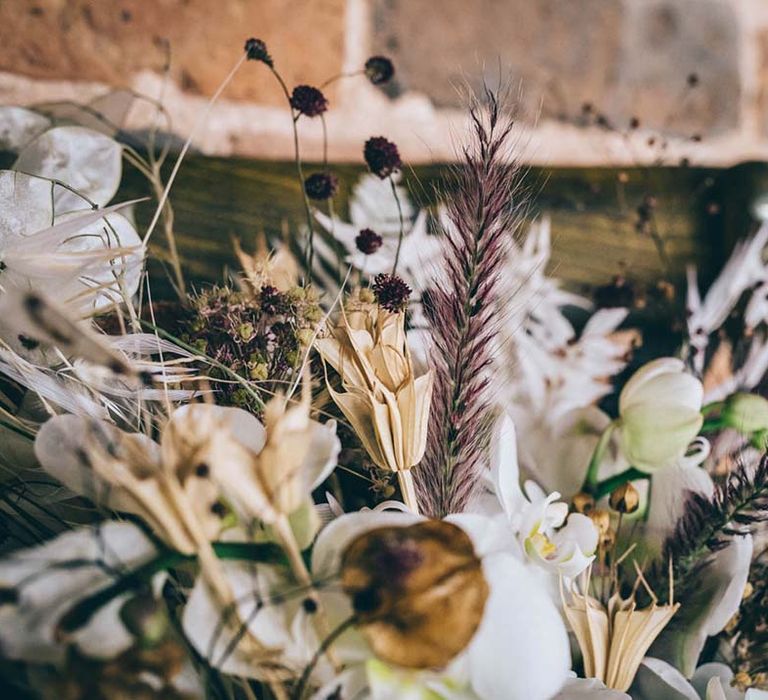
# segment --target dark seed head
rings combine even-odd
[[[382,602],[380,593],[374,587],[370,587],[358,591],[354,593],[352,603],[353,608],[356,613],[371,613],[377,610]]]
[[[387,82],[394,76],[394,67],[392,62],[389,58],[382,56],[372,56],[365,62],[365,74],[372,84],[379,85]]]
[[[383,242],[382,237],[370,228],[363,228],[359,233],[355,239],[355,242],[357,249],[366,255],[370,255],[379,250]]]
[[[372,137],[365,143],[364,150],[364,159],[371,172],[382,179],[386,178],[401,168],[402,164],[397,146],[383,137]]]
[[[382,307],[392,312],[399,312],[404,310],[407,306],[408,300],[412,291],[410,287],[398,276],[384,273],[376,275],[372,287],[377,303]]]
[[[319,172],[309,175],[304,182],[304,188],[307,195],[310,199],[317,200],[326,200],[332,198],[338,190],[338,178],[330,172]]]
[[[271,68],[274,67],[273,60],[268,51],[266,45],[262,40],[255,38],[250,38],[246,40],[244,49],[249,60],[254,60],[262,62]]]
[[[320,90],[314,87],[306,85],[300,85],[295,87],[290,98],[291,107],[300,113],[308,117],[315,117],[324,113],[328,108],[328,101]]]

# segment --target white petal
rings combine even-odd
[[[683,372],[685,368],[684,363],[680,359],[668,357],[666,358],[660,358],[646,364],[636,371],[627,382],[622,390],[620,397],[620,411],[623,412],[624,405],[634,400],[637,393],[643,386],[646,383],[661,374],[665,374],[669,373],[674,374]]]
[[[323,425],[315,421],[311,421],[312,433],[309,450],[302,467],[305,471],[305,477],[310,489],[313,490],[322,484],[334,470],[337,464],[338,455],[341,449],[340,441],[336,434],[336,420],[331,420]]]
[[[510,415],[505,412],[496,420],[491,438],[490,453],[491,476],[494,483],[497,495],[507,516],[511,517],[521,509],[526,503],[520,487],[520,478],[517,453],[517,442],[515,426]]]
[[[491,590],[480,627],[469,646],[469,670],[472,687],[481,698],[524,698],[528,700],[545,700],[555,694],[564,683],[570,664],[568,639],[564,623],[552,601],[522,564],[509,555],[499,554],[484,559],[483,569]]]
[[[87,197],[101,207],[106,205],[116,193],[122,174],[122,149],[119,143],[104,135],[86,128],[74,126],[64,126],[50,129],[27,145],[20,153],[13,170],[60,180]],[[79,209],[89,209],[87,200],[59,186],[55,193],[55,206],[57,214]]]
[[[642,662],[632,686],[632,697],[636,700],[699,700],[699,696],[691,685],[680,672],[664,660],[651,657],[646,657]]]
[[[409,512],[377,511],[361,511],[343,515],[330,523],[319,534],[312,552],[312,573],[317,578],[321,578],[338,575],[341,561],[341,557],[348,544],[358,536],[374,528],[389,526],[408,526],[425,519]]]
[[[16,152],[51,126],[50,120],[44,116],[31,110],[15,106],[0,106],[0,150]]]

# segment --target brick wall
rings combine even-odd
[[[333,160],[359,160],[361,144],[370,134],[383,134],[396,141],[410,162],[450,159],[462,127],[465,90],[501,80],[517,94],[521,149],[527,162],[554,165],[623,164],[682,161],[718,165],[768,157],[768,1],[756,0],[6,0],[0,3],[0,102],[26,104],[63,99],[87,100],[111,87],[130,87],[153,98],[163,94],[176,133],[185,137],[219,83],[240,55],[244,38],[253,35],[264,39],[289,86],[302,82],[318,84],[331,75],[357,69],[372,52],[392,56],[397,69],[396,79],[382,90],[359,77],[339,81],[327,90],[332,107],[327,119]],[[292,152],[291,126],[280,90],[263,65],[247,63],[214,108],[196,145],[208,153],[289,159]],[[301,121],[303,155],[317,159],[321,153],[320,122]],[[138,103],[129,116],[128,127],[144,128],[155,115],[150,103]],[[162,77],[169,46],[171,59],[167,82]]]

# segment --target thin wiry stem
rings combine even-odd
[[[485,466],[493,406],[490,370],[494,337],[498,327],[500,276],[515,232],[520,224],[523,204],[519,167],[508,158],[512,122],[503,115],[498,97],[486,89],[484,109],[475,98],[470,107],[473,135],[472,143],[463,149],[463,164],[455,170],[456,187],[446,203],[449,224],[444,232],[444,273],[440,285],[430,291],[427,309],[432,327],[435,369],[435,380],[426,453],[422,463],[414,472],[420,504],[423,511],[434,517],[463,510],[474,490]]]
[[[270,66],[270,70],[278,82],[288,103],[291,114],[293,131],[294,151],[294,158],[296,166],[299,187],[302,194],[308,229],[308,238],[307,247],[305,251],[305,264],[308,278],[310,280],[314,254],[314,229],[312,211],[308,196],[304,187],[304,181],[303,168],[300,153],[299,137],[297,124],[300,114],[296,113],[291,102],[291,95],[285,82],[282,77],[274,68]]]
[[[399,221],[399,227],[398,242],[391,275],[395,275],[398,267],[402,244],[404,237],[404,219],[402,207],[395,182],[390,174],[389,178],[393,195],[397,206]]]

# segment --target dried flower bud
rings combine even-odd
[[[376,299],[374,293],[368,288],[361,288],[358,292],[358,299],[361,303],[366,304],[370,304],[374,303]]]
[[[573,497],[572,502],[575,511],[584,514],[588,514],[595,506],[595,500],[593,496],[584,492],[580,492]]]
[[[142,646],[154,646],[165,638],[169,630],[169,622],[166,610],[151,593],[144,593],[135,596],[126,601],[122,606],[119,613],[120,619],[128,631],[135,636]]]
[[[601,509],[593,509],[586,514],[593,522],[597,529],[602,539],[610,535],[611,531],[611,525],[610,514],[607,510]]]
[[[432,668],[444,666],[466,647],[479,626],[489,592],[480,561],[470,539],[464,531],[449,522],[430,520],[407,527],[383,527],[372,530],[354,539],[343,554],[341,570],[341,586],[350,597],[361,630],[377,656],[386,662],[409,668]]]
[[[300,113],[308,117],[315,117],[324,113],[328,108],[328,101],[320,90],[314,87],[306,85],[300,85],[295,87],[291,95],[290,100],[291,107]]]
[[[382,237],[370,228],[363,228],[355,239],[355,243],[358,250],[366,255],[374,254],[381,246],[383,242]]]
[[[611,508],[616,511],[623,514],[627,514],[635,512],[639,506],[639,494],[637,490],[630,481],[618,487],[611,492],[609,499],[609,503]]]
[[[394,67],[392,62],[388,57],[376,55],[369,58],[365,64],[365,76],[375,85],[379,85],[387,82],[394,76]]]
[[[757,394],[752,394],[744,392],[738,392],[729,396],[721,413],[721,419],[724,424],[742,433],[750,434],[768,429],[768,400]]]
[[[266,45],[262,40],[255,38],[248,38],[245,43],[244,49],[249,60],[254,60],[262,62],[271,68],[274,66],[273,60],[268,51]]]
[[[304,182],[304,188],[305,192],[310,199],[321,201],[332,198],[338,192],[338,179],[334,174],[327,172],[319,172],[309,175]]]
[[[364,147],[364,159],[371,172],[382,179],[386,178],[401,168],[402,164],[397,146],[383,137],[373,137],[367,140]]]
[[[377,303],[383,308],[392,312],[400,312],[405,310],[412,290],[399,276],[383,273],[381,273],[375,276],[372,287]]]

